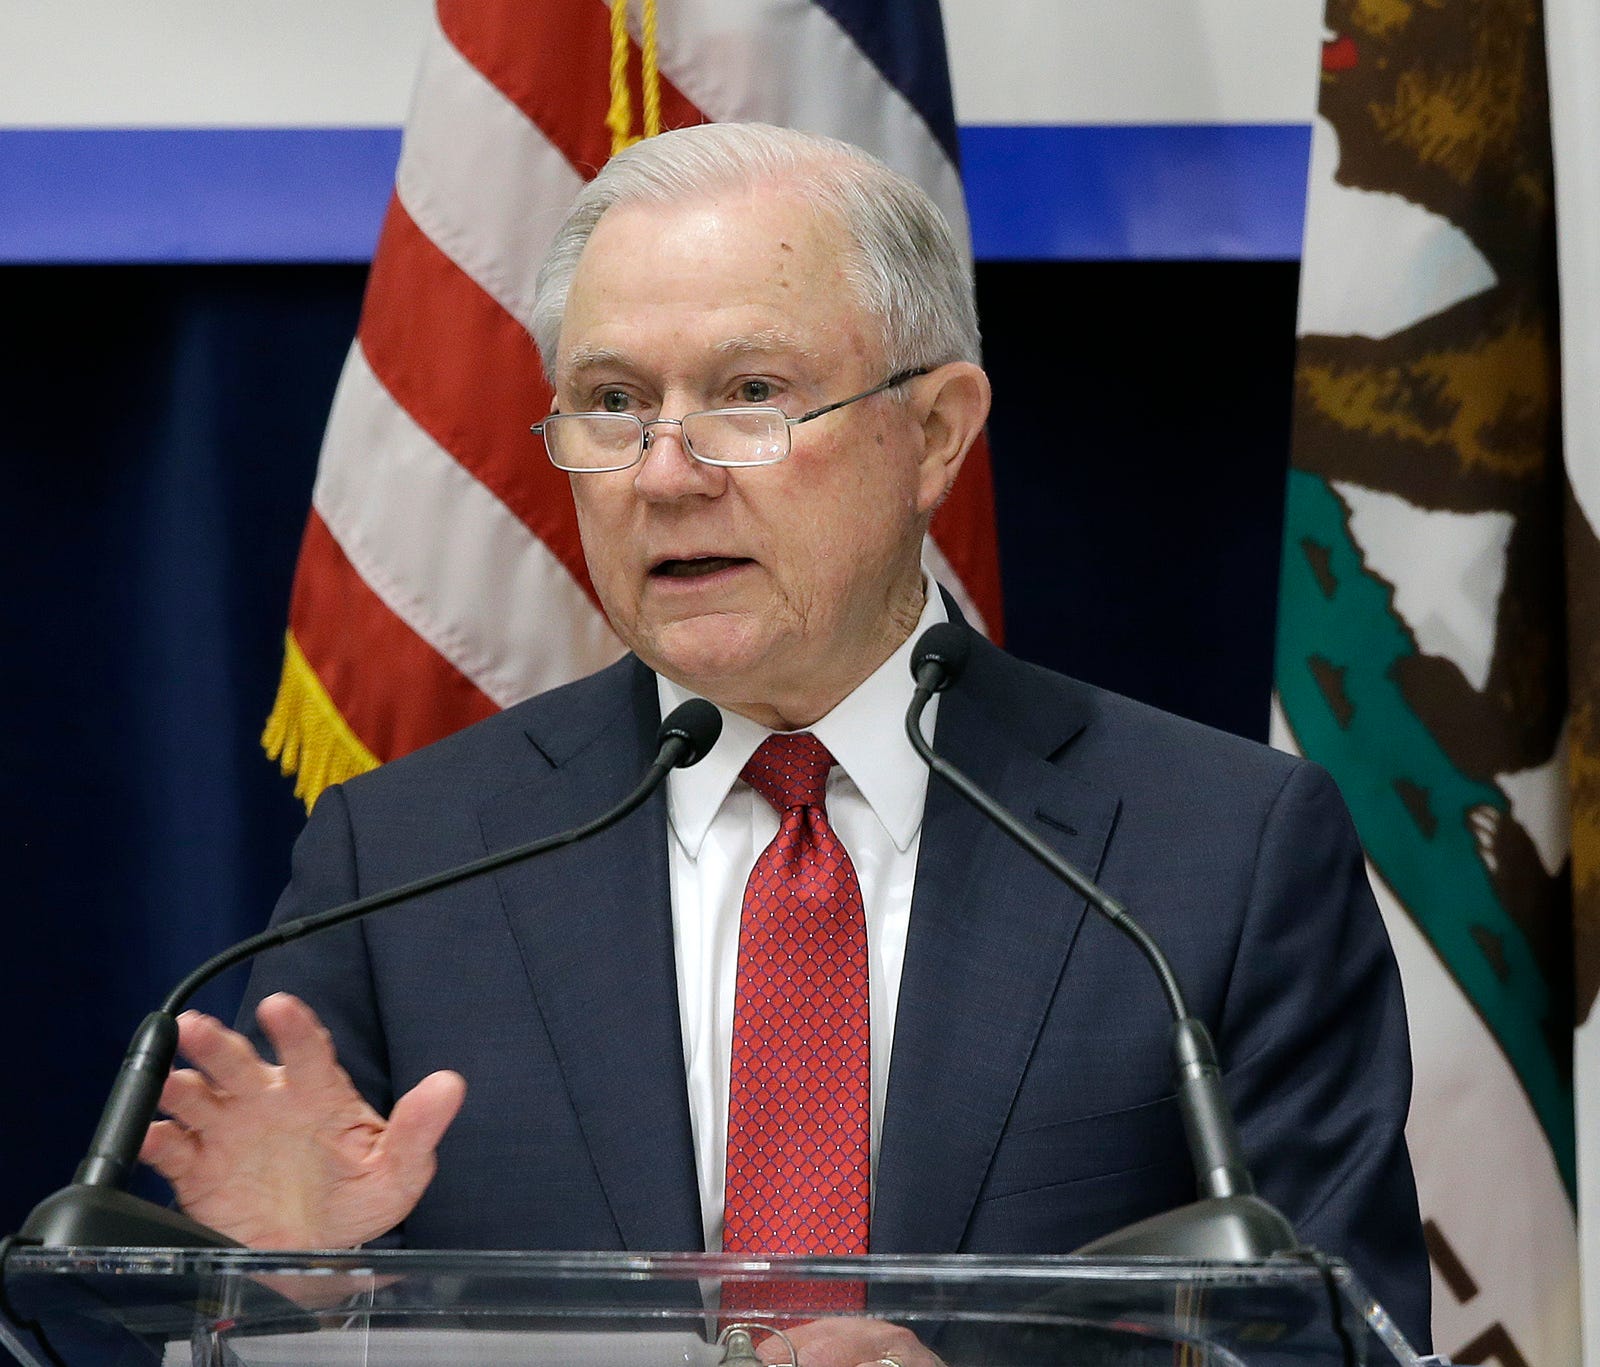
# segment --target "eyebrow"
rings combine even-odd
[[[577,347],[566,358],[568,368],[575,372],[601,367],[618,367],[627,368],[629,363],[625,354],[613,348],[595,347]]]

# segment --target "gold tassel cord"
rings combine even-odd
[[[656,0],[642,0],[641,86],[644,109],[644,138],[654,137],[661,132],[661,106],[658,58]]]
[[[295,776],[294,794],[304,801],[308,814],[325,788],[378,767],[379,761],[351,730],[290,632],[286,632],[284,665],[275,702],[260,741],[268,757],[279,761],[282,774]]]
[[[632,98],[628,82],[631,48],[628,26],[629,0],[611,0],[610,17],[611,57],[609,72],[610,103],[606,123],[612,135],[612,156],[645,137],[656,136],[661,130],[661,105],[657,29],[657,0],[641,0],[641,50],[640,73],[643,110],[642,134],[635,131]]]
[[[630,44],[627,28],[627,0],[612,0],[610,15],[611,57],[609,72],[610,105],[606,121],[612,135],[612,155],[616,155],[636,140],[632,134],[632,103],[627,78]]]

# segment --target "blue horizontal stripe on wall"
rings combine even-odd
[[[370,259],[393,181],[400,145],[400,130],[392,128],[243,129],[0,129],[0,260],[14,262],[153,262],[354,261]]]
[[[983,259],[1298,259],[1301,251],[1311,131],[1309,125],[1058,125],[1050,126],[972,126],[961,128],[963,172],[976,255]]]
[[[0,129],[0,262],[351,261],[370,257],[390,190],[400,142],[398,129]],[[980,259],[1296,259],[1300,253],[1310,132],[1306,125],[970,126],[959,130],[975,252]]]

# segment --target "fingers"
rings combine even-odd
[[[277,1085],[292,1085],[295,1093],[313,1104],[338,1109],[360,1102],[349,1079],[338,1062],[330,1035],[312,1009],[299,999],[283,992],[266,997],[257,1007],[257,1019],[279,1061],[277,1067],[267,1062],[245,1036],[198,1012],[185,1012],[178,1020],[181,1053],[202,1071],[212,1085],[209,1100],[219,1103],[229,1097],[249,1098]],[[169,1114],[188,1123],[214,1117],[215,1108],[206,1109],[207,1094],[191,1085],[176,1088],[173,1099],[178,1105],[190,1108],[182,1112],[169,1109]]]
[[[425,1178],[432,1174],[434,1152],[448,1127],[458,1113],[465,1097],[466,1084],[461,1075],[450,1071],[438,1071],[424,1078],[397,1102],[391,1113],[385,1139],[385,1147],[396,1172],[410,1170]]]
[[[266,997],[257,1007],[257,1019],[277,1055],[285,1080],[291,1083],[294,1092],[310,1109],[307,1114],[342,1115],[344,1124],[354,1123],[354,1113],[367,1110],[337,1057],[331,1035],[312,1009],[299,999],[283,992]],[[367,1124],[379,1119],[368,1112],[363,1118]]]
[[[198,1153],[198,1138],[174,1121],[158,1121],[151,1125],[141,1146],[139,1156],[142,1161],[154,1168],[165,1178],[175,1185],[181,1182],[193,1166]]]
[[[190,1129],[200,1129],[215,1119],[224,1098],[198,1070],[180,1069],[170,1074],[163,1087],[159,1103],[160,1112]]]
[[[246,1093],[263,1085],[267,1066],[248,1040],[212,1017],[193,1011],[186,1011],[178,1019],[180,1052],[220,1089],[230,1093]]]
[[[943,1367],[942,1362],[909,1329],[891,1322],[864,1317],[839,1317],[812,1321],[785,1331],[803,1367]],[[759,1353],[767,1361],[787,1361],[787,1349],[774,1335],[761,1345]]]
[[[280,1064],[292,1072],[309,1074],[338,1067],[331,1036],[311,1008],[298,998],[286,993],[275,993],[263,999],[257,1007],[256,1018],[273,1047]]]
[[[877,1321],[876,1332],[868,1342],[861,1345],[861,1361],[870,1361],[895,1367],[944,1367],[942,1360],[923,1344],[912,1331],[900,1325]]]

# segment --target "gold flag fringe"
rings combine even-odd
[[[325,788],[378,767],[379,761],[353,733],[299,647],[291,630],[285,635],[285,658],[277,696],[260,741],[268,757],[278,761],[284,776],[295,775],[294,794],[302,799],[309,813]]]
[[[627,27],[629,0],[611,0],[610,20],[611,58],[609,73],[610,106],[605,123],[612,134],[612,156],[644,138],[656,136],[661,130],[660,83],[658,64],[657,15],[656,0],[641,0],[641,89],[644,108],[642,134],[634,131],[632,101],[628,83],[630,39]]]

